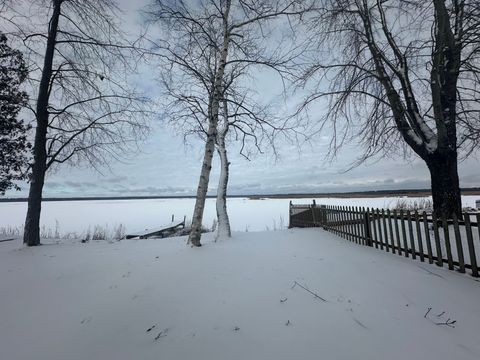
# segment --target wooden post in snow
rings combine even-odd
[[[373,244],[371,234],[370,223],[369,214],[369,210],[367,207],[367,211],[364,214],[364,222],[365,232],[366,244],[371,247],[373,246]]]
[[[291,223],[292,215],[292,201],[290,201],[289,204],[289,223],[288,227],[289,229],[292,228],[292,221]]]
[[[315,199],[313,199],[313,203],[311,207],[312,217],[312,223],[313,225],[311,226],[315,227],[316,225],[315,211],[316,205]]]

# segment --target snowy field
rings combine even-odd
[[[42,226],[52,230],[58,225],[60,234],[71,232],[82,233],[96,225],[107,226],[112,229],[120,224],[124,225],[127,231],[136,231],[155,227],[170,222],[172,213],[178,219],[191,218],[194,206],[194,199],[156,199],[154,200],[127,200],[91,201],[44,202],[42,206]],[[275,199],[253,200],[245,198],[230,198],[227,204],[233,231],[261,231],[285,228],[288,224],[288,212],[290,199]],[[387,208],[392,208],[401,198],[412,202],[422,198],[403,198],[387,197],[385,198],[354,198],[350,199],[334,198],[326,198],[316,199],[317,204]],[[25,220],[26,208],[26,202],[0,203],[0,227],[11,227],[18,228],[22,227]],[[204,217],[204,224],[210,228],[216,216],[215,199],[207,199]],[[480,196],[462,196],[463,206],[474,207],[476,201]],[[292,199],[294,204],[308,204],[312,202],[312,198]]]
[[[194,249],[185,246],[185,237],[156,240],[128,240],[112,243],[101,241],[88,243],[70,242],[25,249],[19,241],[0,243],[0,360],[73,360],[96,359],[108,360],[155,359],[239,360],[252,359],[271,360],[294,359],[367,359],[478,360],[480,356],[479,328],[480,318],[480,283],[472,277],[351,243],[318,229],[296,229],[282,231],[235,233],[231,240],[212,244],[210,234],[204,238],[205,247]],[[300,286],[306,287],[323,299],[317,298]]]

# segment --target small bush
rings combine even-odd
[[[432,212],[433,210],[433,202],[431,199],[427,198],[416,199],[414,200],[413,201],[407,198],[400,198],[402,199],[398,199],[396,203],[393,207],[394,210],[398,210],[421,211]]]
[[[0,227],[0,236],[9,237],[18,237],[22,236],[23,232],[23,226],[14,227],[10,226],[5,226],[7,227]]]
[[[120,240],[124,238],[125,238],[125,227],[123,224],[119,224],[116,228],[114,228],[113,240]]]
[[[104,227],[99,225],[95,225],[92,236],[92,240],[107,240],[107,231]]]

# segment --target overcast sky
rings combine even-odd
[[[344,172],[361,152],[361,148],[345,147],[334,162],[324,162],[328,139],[325,134],[316,136],[312,142],[301,147],[285,142],[278,145],[278,157],[274,157],[271,151],[256,155],[249,161],[238,154],[238,147],[234,146],[230,147],[231,172],[229,188],[229,194],[248,194],[336,192],[375,190],[428,188],[430,184],[429,173],[424,163],[419,158],[406,161],[400,156],[394,159],[386,159],[362,165],[348,172]],[[57,196],[61,197],[78,196],[177,195],[194,195],[199,177],[203,152],[201,141],[193,138],[185,145],[182,137],[177,134],[160,119],[152,119],[152,129],[146,141],[141,145],[142,151],[131,155],[122,163],[112,163],[111,168],[102,170],[102,174],[88,168],[78,168],[64,167],[55,173],[48,175],[44,192],[45,197]],[[480,162],[476,159],[472,158],[459,164],[460,183],[462,187],[471,187],[480,186]],[[135,32],[139,31],[141,21],[136,10],[141,3],[147,1],[135,1],[121,0],[122,6],[126,11],[125,24]],[[149,96],[154,97],[160,93],[149,68],[141,77],[140,83]],[[262,78],[259,83],[262,87],[258,93],[269,95],[274,93],[275,80]],[[219,160],[215,157],[209,191],[214,191],[217,185]],[[24,185],[21,192],[10,191],[7,196],[27,196],[28,187]]]

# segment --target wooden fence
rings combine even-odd
[[[480,251],[480,213],[464,213],[462,221],[456,217],[452,219],[437,218],[425,212],[397,210],[384,210],[355,207],[316,205],[314,201],[312,205],[294,205],[290,203],[289,227],[319,227],[359,244],[373,247],[402,256],[418,259],[422,262],[434,263],[441,267],[445,265],[451,270],[457,270],[463,274],[468,268],[474,277],[479,277]]]

